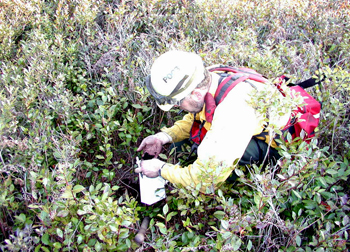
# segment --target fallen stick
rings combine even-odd
[[[140,229],[134,239],[135,239],[136,243],[137,243],[141,245],[143,243],[145,238],[145,234],[147,230],[150,220],[150,218],[149,217],[145,217],[142,222]]]

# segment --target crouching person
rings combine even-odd
[[[256,137],[264,131],[264,123],[259,119],[255,109],[248,102],[251,98],[252,91],[261,89],[267,84],[267,80],[262,77],[248,71],[244,71],[234,74],[223,71],[219,73],[209,71],[205,66],[200,56],[193,53],[178,51],[169,51],[157,58],[151,67],[151,73],[146,82],[147,87],[159,107],[164,111],[168,111],[173,107],[177,107],[188,112],[184,117],[169,128],[162,128],[159,133],[146,137],[138,147],[138,151],[143,151],[155,157],[153,159],[141,161],[141,168],[134,170],[148,177],[161,176],[172,183],[186,186],[197,186],[200,182],[204,193],[209,182],[219,183],[232,178],[231,174],[237,163],[244,165],[254,163],[258,165],[263,163],[276,161],[279,157],[278,152],[264,141]],[[197,157],[194,162],[184,167],[162,161],[157,158],[163,146],[168,143],[180,142],[189,138],[194,144],[193,149],[196,153]],[[274,125],[284,126],[288,122],[289,114],[285,115],[275,119]],[[205,173],[212,167],[216,167],[219,172],[215,173],[217,177],[214,179]]]

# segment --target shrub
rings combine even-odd
[[[1,249],[5,251],[124,251],[128,250],[211,251],[233,251],[237,250],[258,251],[342,251],[348,246],[349,218],[348,180],[349,138],[349,5],[343,1],[237,1],[153,1],[83,0],[65,1],[5,1],[0,2],[0,193]],[[166,113],[160,111],[143,85],[154,58],[171,48],[198,52],[209,65],[218,63],[252,67],[272,79],[282,74],[288,74],[294,82],[314,76],[318,78],[327,77],[321,86],[310,91],[323,105],[321,120],[316,139],[309,145],[290,141],[281,145],[282,162],[277,166],[262,171],[257,167],[238,167],[235,172],[241,177],[233,184],[224,184],[206,194],[201,193],[198,189],[168,187],[168,198],[149,208],[138,202],[138,181],[133,171],[135,163],[136,147],[144,137],[158,131],[162,126],[172,124],[179,116],[176,110]],[[152,218],[144,244],[140,248],[133,240],[141,220],[145,215]],[[165,149],[162,158],[174,159]],[[211,177],[220,171],[213,166]],[[278,104],[273,104],[274,109],[278,112]]]

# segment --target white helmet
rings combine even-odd
[[[200,56],[196,54],[182,51],[168,51],[156,59],[151,68],[151,75],[147,78],[146,83],[147,87],[151,94],[155,99],[158,106],[165,111],[169,111],[175,104],[179,105],[179,102],[193,91],[196,87],[205,77],[205,68],[202,60]]]

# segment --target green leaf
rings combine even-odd
[[[160,222],[159,222],[154,225],[158,226],[160,228],[165,228],[165,224]]]
[[[86,211],[82,210],[79,209],[77,212],[78,215],[83,215],[87,213]]]
[[[36,246],[34,252],[39,252],[40,248],[41,248],[42,244],[38,244],[40,245]],[[5,241],[6,241],[6,240],[5,239]]]
[[[291,159],[291,156],[289,152],[287,152],[283,151],[282,154],[286,159]]]
[[[115,191],[119,189],[121,187],[116,185],[111,188],[114,192]]]
[[[63,238],[63,231],[59,228],[57,228],[56,231],[57,235],[61,238]]]
[[[81,244],[81,243],[83,240],[83,235],[79,234],[77,237],[77,243],[80,244]]]
[[[257,194],[254,194],[254,201],[258,208],[259,207],[260,207],[262,203],[261,200],[261,196]]]
[[[287,140],[290,144],[292,141],[292,137],[290,133],[288,131],[287,136]]]
[[[89,239],[88,244],[89,247],[91,247],[95,245],[97,241],[96,239]]]
[[[40,207],[40,206],[33,204],[31,204],[27,206],[30,208],[35,209],[41,208]]]
[[[43,247],[40,248],[45,252],[51,252],[49,249],[43,246]]]
[[[137,109],[141,109],[143,107],[139,104],[132,104],[133,107]]]
[[[131,221],[124,219],[121,224],[121,225],[125,227],[129,227],[132,223]]]
[[[221,197],[223,197],[223,194],[222,190],[218,189],[218,195]]]
[[[221,232],[216,228],[218,227],[212,226],[210,226],[214,231],[219,232]]]
[[[75,185],[73,189],[73,193],[78,193],[84,190],[86,190],[84,189],[86,188],[81,185]]]
[[[229,222],[226,220],[221,220],[221,227],[225,230],[227,230],[229,226]]]
[[[120,229],[119,236],[120,239],[124,239],[128,237],[129,235],[129,229],[125,228],[121,228],[123,229]]]
[[[249,240],[248,243],[247,248],[249,252],[251,250],[253,246],[251,240]]]
[[[301,239],[299,235],[297,236],[296,237],[296,242],[297,246],[299,246],[300,248],[301,244]]]
[[[48,185],[49,181],[49,179],[47,178],[43,178],[43,185],[46,186]]]
[[[316,252],[324,252],[325,251],[324,248],[321,247],[317,249]]]
[[[177,215],[177,212],[170,212],[166,217],[166,221],[169,222],[173,216]]]
[[[94,246],[96,251],[102,251],[102,244],[97,241],[95,245],[96,246]]]
[[[240,177],[244,175],[243,171],[241,171],[241,170],[237,168],[234,170],[237,176]]]
[[[50,244],[50,238],[48,233],[46,233],[42,236],[41,240],[43,244],[48,245]]]
[[[53,245],[55,248],[55,249],[59,250],[58,249],[62,248],[62,244],[60,242],[57,242],[53,243]]]
[[[163,207],[163,212],[164,216],[167,215],[167,214],[169,210],[169,208],[167,204],[166,203]]]
[[[69,211],[67,210],[61,210],[61,211],[57,213],[57,216],[62,218],[66,217],[69,213]]]
[[[155,226],[158,226],[159,230],[162,234],[166,234],[167,232],[167,230],[164,224],[159,222],[155,224],[157,225]]]
[[[308,209],[314,209],[316,207],[317,203],[315,201],[309,200],[304,200],[302,201],[305,205],[305,208]]]
[[[26,219],[26,215],[22,213],[18,216],[15,216],[16,219],[23,223],[25,223]]]
[[[117,225],[113,224],[109,225],[109,226],[112,232],[117,232],[118,230]]]
[[[242,241],[239,237],[238,240],[237,240],[232,244],[233,248],[234,251],[238,251],[242,243]]]
[[[61,195],[61,199],[62,198],[70,199],[73,198],[73,195],[71,190],[70,189],[66,189],[65,192]]]
[[[221,211],[216,211],[214,214],[215,217],[220,220],[224,218],[223,217],[227,214],[225,212]]]
[[[299,198],[302,199],[302,197],[297,191],[293,190],[292,189],[293,193]]]
[[[328,187],[328,185],[324,178],[322,177],[320,177],[319,180],[325,187]]]
[[[132,247],[131,246],[131,241],[128,239],[126,239],[125,242],[128,248]]]
[[[325,176],[324,178],[327,184],[328,185],[336,183],[336,179],[332,177],[328,176]]]
[[[128,245],[124,243],[118,243],[118,245],[116,247],[117,250],[115,251],[127,251],[128,247]]]

